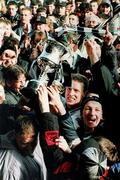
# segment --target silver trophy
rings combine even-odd
[[[26,96],[33,96],[33,94],[37,94],[37,89],[38,91],[39,86],[43,84],[47,86],[52,84],[60,87],[58,88],[62,90],[63,90],[63,87],[61,82],[63,81],[63,75],[61,57],[68,51],[66,46],[64,46],[64,45],[53,38],[49,37],[44,46],[42,53],[38,56],[37,61],[38,68],[40,69],[40,73],[38,79],[32,79],[27,82],[26,86],[22,91],[23,95],[26,94]]]

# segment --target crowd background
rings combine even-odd
[[[120,105],[120,0],[13,0],[0,0],[0,180],[52,180],[56,179],[67,180],[75,180],[79,179],[84,180],[120,180],[120,121],[119,117]],[[42,83],[38,86],[40,78],[44,73],[48,83]],[[34,88],[29,86],[34,82]],[[42,60],[41,55],[47,57]]]

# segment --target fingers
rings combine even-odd
[[[66,141],[63,136],[59,136],[59,138],[55,139],[56,146],[57,145],[59,146],[63,145],[64,141],[65,143]]]
[[[39,106],[42,113],[45,112],[50,112],[49,105],[48,94],[47,89],[45,85],[40,85],[38,90],[38,94]]]
[[[43,95],[48,94],[47,91],[47,89],[45,85],[40,85],[38,89],[38,95],[41,96],[45,96]]]
[[[109,27],[107,23],[106,28],[106,34],[110,33],[109,32]]]
[[[56,87],[52,86],[48,87],[47,86],[48,94],[51,98],[55,98],[57,96],[58,98],[59,92],[58,94],[58,89]]]

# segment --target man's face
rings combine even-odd
[[[2,63],[5,68],[10,67],[16,64],[17,62],[17,55],[15,51],[8,49],[4,51],[1,56]]]
[[[10,85],[10,89],[11,88],[15,91],[19,93],[21,89],[25,86],[26,78],[24,74],[21,74],[18,79],[19,80],[12,81]]]
[[[84,92],[83,83],[73,80],[72,79],[71,87],[66,87],[65,95],[67,106],[70,108],[75,106],[78,105],[81,101],[84,95]]]
[[[85,105],[83,111],[83,119],[86,126],[86,127],[94,129],[92,128],[95,128],[99,124],[102,118],[102,107],[100,103],[95,101],[88,101]]]
[[[86,24],[87,24],[87,27],[92,28],[93,28],[99,24],[97,23],[96,19],[92,18],[94,19],[90,18],[92,19],[88,20]]]
[[[32,9],[32,13],[33,15],[37,14],[38,5],[33,5],[31,9]]]
[[[100,7],[102,14],[109,15],[110,11],[110,6],[106,5],[108,4],[105,4],[101,5],[101,9]]]
[[[79,24],[79,20],[77,16],[73,15],[70,15],[69,18],[69,22],[70,26],[77,26]]]
[[[49,15],[50,14],[52,14],[55,8],[54,4],[49,4],[47,8],[48,8]]]
[[[25,155],[27,155],[32,154],[36,145],[36,136],[34,130],[31,130],[31,132],[27,132],[27,131],[23,134],[22,135],[18,135],[16,136],[16,140],[17,146],[21,153]]]
[[[25,24],[29,24],[32,17],[31,12],[28,10],[22,10],[21,13],[20,18],[21,16],[21,22]]]
[[[10,16],[15,16],[17,12],[18,8],[14,5],[9,5],[8,10]]]
[[[66,8],[61,6],[59,6],[58,8],[57,6],[57,11],[58,15],[63,16],[65,15],[65,12]]]
[[[37,15],[38,16],[48,17],[47,16],[47,15],[45,11],[40,11],[42,12],[38,12]]]

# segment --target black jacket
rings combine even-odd
[[[94,88],[95,92],[99,94],[102,101],[104,117],[105,117],[105,128],[106,136],[111,139],[114,143],[120,144],[120,123],[119,117],[120,105],[120,89],[116,87],[116,83],[113,78],[111,73],[108,68],[99,61],[97,63],[93,65],[91,71],[92,71]]]

